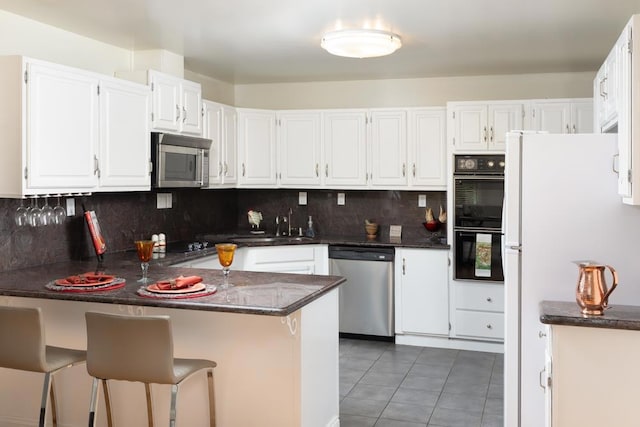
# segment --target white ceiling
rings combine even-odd
[[[255,83],[421,77],[577,71],[596,71],[631,15],[640,12],[640,0],[225,0],[0,0],[0,8],[80,34],[128,49],[166,49],[184,56],[186,69],[232,83]],[[390,57],[358,59],[333,57],[319,47],[322,33],[339,27],[354,28],[365,26],[391,30],[401,36],[404,46]]]

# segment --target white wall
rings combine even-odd
[[[447,101],[550,98],[579,98],[592,96],[592,83],[595,76],[595,72],[480,76],[448,77],[435,78],[321,82],[235,85],[235,106],[277,109],[382,107],[444,106]]]
[[[195,73],[185,69],[184,76],[185,79],[201,83],[202,89],[202,98],[208,100],[230,105],[235,105],[234,89],[234,85],[200,74]]]
[[[0,55],[22,55],[110,75],[117,70],[127,70],[131,69],[132,51],[104,43],[73,33],[1,10],[0,11]]]

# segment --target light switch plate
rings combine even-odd
[[[307,192],[299,192],[299,205],[307,205]]]
[[[337,205],[341,205],[339,206],[345,205],[345,193],[338,193],[337,196]]]
[[[424,208],[425,206],[426,208],[426,195],[422,194],[418,195],[418,207]]]
[[[75,199],[73,198],[67,198],[66,201],[66,208],[67,216],[75,216]]]

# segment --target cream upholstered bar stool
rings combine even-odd
[[[89,374],[94,377],[92,391],[89,419],[89,426],[94,427],[99,380],[103,383],[107,413],[110,422],[111,416],[110,400],[107,394],[106,380],[115,380],[141,382],[145,384],[147,407],[148,426],[153,427],[153,414],[150,390],[150,384],[171,384],[170,427],[174,427],[176,419],[176,408],[178,388],[181,383],[192,375],[202,370],[206,370],[208,383],[210,426],[215,427],[215,409],[213,375],[213,369],[217,365],[213,361],[201,359],[182,359],[173,357],[173,340],[170,320],[169,316],[135,316],[90,312],[85,313],[87,326],[87,369]]]
[[[41,373],[45,374],[42,392],[39,420],[39,426],[44,427],[45,423],[47,402],[49,394],[51,399],[52,426],[57,426],[57,410],[54,389],[54,374],[63,369],[85,361],[86,353],[84,351],[46,345],[45,331],[40,308],[0,306],[0,367]]]

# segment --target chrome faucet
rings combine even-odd
[[[289,208],[288,213],[288,236],[291,236],[291,218],[292,210],[293,209]]]

